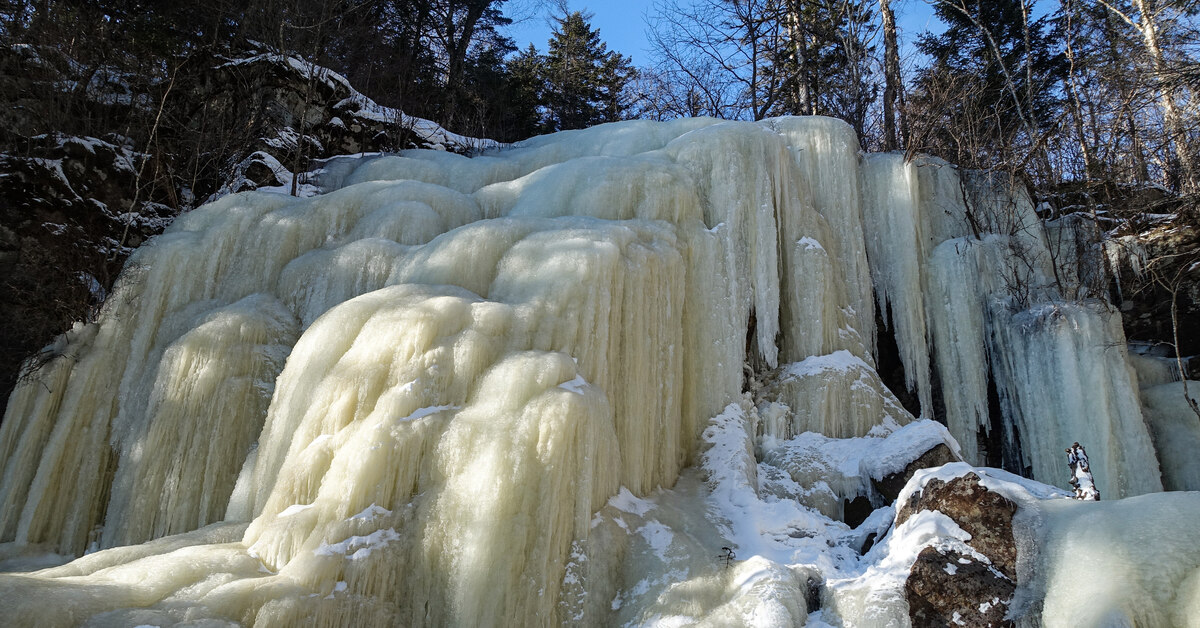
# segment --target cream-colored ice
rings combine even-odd
[[[896,335],[908,380],[928,417],[939,386],[951,431],[973,458],[977,431],[988,426],[988,382],[1005,392],[1004,419],[1030,449],[1021,453],[1041,480],[1066,481],[1049,462],[1083,424],[1084,410],[1046,424],[1032,409],[1078,401],[1021,365],[1025,359],[1066,366],[1084,364],[1103,342],[1124,342],[1102,310],[1082,308],[1070,326],[1003,340],[1030,325],[1013,313],[1055,295],[1034,272],[1016,293],[1004,272],[1041,264],[1040,232],[1024,197],[988,178],[962,177],[944,162],[890,155],[862,157],[848,125],[821,118],[743,123],[711,120],[637,121],[545,136],[475,158],[424,151],[338,162],[329,168],[325,194],[305,199],[253,193],[230,196],[189,213],[133,256],[97,323],[77,327],[52,348],[59,355],[12,395],[0,434],[0,560],[48,551],[82,558],[50,570],[0,576],[0,599],[18,624],[114,626],[200,622],[252,625],[520,625],[646,623],[657,617],[705,617],[712,623],[790,624],[808,617],[807,589],[830,561],[816,557],[845,532],[839,500],[869,491],[859,472],[809,462],[820,438],[846,439],[850,449],[888,440],[901,450],[951,438],[908,415],[876,372],[876,302]],[[1077,392],[1102,381],[1115,391],[1086,410],[1104,415],[1091,459],[1106,496],[1155,489],[1151,482],[1123,480],[1136,465],[1155,465],[1153,449],[1113,450],[1121,440],[1143,438],[1133,377],[1121,378],[1120,355],[1100,371],[1075,369],[1061,388]],[[751,541],[740,522],[759,517],[797,520]],[[748,562],[721,572],[710,554],[731,542]],[[652,503],[658,515],[635,520],[617,512]],[[736,507],[716,509],[717,494]]]
[[[1085,626],[1194,626],[1200,607],[1200,533],[1194,523],[1200,512],[1200,495],[1193,492],[1169,492],[1116,501],[1084,502],[1060,499],[1041,504],[1040,544],[1032,587],[1045,593],[1042,625],[1051,628]]]

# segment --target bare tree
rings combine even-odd
[[[1200,270],[1200,248],[1157,257],[1151,260],[1144,266],[1144,272],[1152,284],[1165,292],[1170,297],[1169,306],[1172,339],[1171,344],[1175,355],[1176,365],[1182,384],[1183,396],[1189,408],[1200,418],[1200,405],[1189,392],[1187,373],[1184,365],[1179,335],[1180,326],[1178,304],[1179,293],[1187,285],[1197,281],[1193,276]]]
[[[672,103],[679,112],[699,110],[718,117],[759,119],[772,115],[831,115],[848,121],[862,136],[878,93],[872,40],[878,29],[873,14],[875,0],[659,0],[649,36],[655,50],[656,72],[673,96],[659,100]]]
[[[668,100],[684,111],[724,118],[743,118],[760,119],[767,116],[780,95],[781,85],[780,76],[772,70],[770,53],[784,45],[775,0],[699,0],[688,3],[683,0],[662,0],[656,4],[649,35],[656,59],[656,73],[674,93]]]
[[[900,70],[898,41],[894,14],[891,7],[891,0],[879,0],[884,42],[884,68],[885,86],[883,98],[883,142],[885,150],[898,150],[908,141],[901,143],[901,135],[907,141],[907,127],[903,99],[903,85]],[[899,128],[898,134],[897,121]]]
[[[1133,0],[1134,15],[1122,10],[1107,0],[1097,0],[1106,8],[1140,35],[1150,62],[1150,70],[1159,90],[1159,101],[1165,129],[1169,135],[1167,140],[1173,147],[1178,170],[1179,188],[1184,191],[1196,191],[1198,184],[1196,167],[1187,132],[1178,104],[1174,86],[1175,82],[1170,80],[1171,71],[1162,45],[1162,24],[1167,21],[1166,13],[1171,9],[1170,3],[1153,0]]]

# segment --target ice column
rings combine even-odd
[[[1098,488],[1103,496],[1117,498],[1162,490],[1159,467],[1126,359],[1124,343],[1113,344],[1122,338],[1119,313],[1099,302],[1043,304],[1030,310],[1013,312],[998,306],[993,316],[998,320],[991,330],[993,346],[1005,347],[1004,351],[993,351],[993,366],[1006,416],[1020,429],[1024,460],[1032,469],[1034,479],[1061,485],[1065,483],[1061,453],[1075,440],[1087,446]]]

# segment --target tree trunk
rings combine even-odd
[[[1193,159],[1186,144],[1186,132],[1179,112],[1175,102],[1174,90],[1167,78],[1165,59],[1160,46],[1157,18],[1152,0],[1134,0],[1134,6],[1141,16],[1140,33],[1151,59],[1154,77],[1159,84],[1160,100],[1164,124],[1170,136],[1169,141],[1173,144],[1178,166],[1178,181],[1180,191],[1193,191],[1197,184]]]
[[[401,67],[398,80],[399,88],[397,96],[397,108],[404,110],[411,110],[411,104],[407,99],[410,94],[409,90],[414,79],[414,73],[417,68],[419,56],[423,49],[420,38],[425,29],[432,28],[430,21],[430,4],[424,2],[419,4],[419,8],[416,18],[409,23],[404,24],[402,32],[402,39],[405,50],[404,62]]]
[[[810,69],[807,58],[806,29],[802,18],[803,0],[791,0],[788,4],[787,18],[789,38],[793,47],[793,60],[796,66],[796,113],[804,115],[814,115],[813,98],[810,88]]]
[[[895,17],[890,5],[890,0],[880,0],[880,8],[882,20],[885,51],[885,84],[883,105],[884,127],[884,149],[890,151],[902,148],[897,131],[896,116],[898,112],[901,117],[901,128],[904,124],[900,94],[903,86],[901,81]]]
[[[1132,101],[1134,97],[1134,90],[1123,72],[1118,72],[1115,80],[1121,101],[1121,105],[1112,131],[1115,136],[1121,131],[1120,127],[1124,126],[1130,140],[1130,162],[1134,170],[1133,177],[1139,183],[1149,182],[1149,169],[1142,143],[1140,129],[1132,107]],[[1120,68],[1122,55],[1117,45],[1118,31],[1116,23],[1117,16],[1110,12],[1103,23],[1107,45],[1108,63],[1115,68]],[[1094,145],[1100,145],[1098,141]]]
[[[447,103],[444,119],[445,124],[452,124],[456,113],[466,55],[478,22],[491,0],[468,0],[465,14],[460,25],[454,23],[455,11],[451,9],[447,11],[444,24],[447,51],[449,55],[447,73]]]
[[[1073,21],[1075,8],[1072,0],[1066,2],[1067,30],[1065,37],[1065,53],[1068,63],[1067,84],[1073,124],[1084,162],[1084,181],[1090,181],[1098,169],[1093,156],[1089,142],[1084,129],[1084,114],[1078,87],[1076,67],[1076,57],[1073,45]],[[1091,202],[1093,217],[1095,212],[1095,204]]]

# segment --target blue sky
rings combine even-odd
[[[645,34],[647,14],[651,11],[653,2],[649,0],[628,0],[586,1],[577,0],[569,2],[570,10],[582,10],[593,14],[592,26],[599,29],[601,39],[607,43],[609,50],[616,50],[633,58],[634,65],[647,65],[650,60],[650,53]],[[551,28],[548,17],[553,11],[550,3],[540,3],[540,11],[536,5],[526,4],[522,7],[529,16],[508,29],[508,33],[522,49],[532,42],[542,53],[546,52],[546,43],[550,36]],[[919,0],[893,3],[903,48],[909,46],[921,31],[940,25],[932,15],[932,10],[926,2]]]

